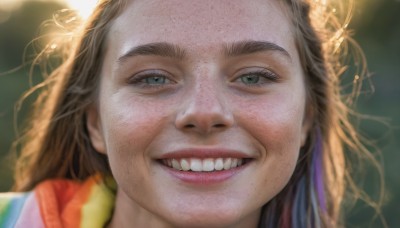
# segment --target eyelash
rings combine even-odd
[[[163,73],[157,72],[144,72],[133,76],[127,80],[127,83],[133,85],[138,86],[145,89],[149,88],[150,89],[158,89],[163,88],[169,84],[171,84],[172,80],[170,80],[168,76]],[[238,82],[248,87],[260,87],[269,82],[276,82],[279,80],[279,76],[275,73],[269,70],[263,69],[251,72],[243,73],[233,81]],[[167,82],[159,84],[151,84],[143,80],[149,79],[154,77],[158,77],[162,78]],[[241,80],[247,76],[254,76],[259,77],[255,83],[247,84]]]
[[[264,69],[260,70],[259,70],[242,74],[234,80],[237,81],[239,80],[239,82],[245,84],[246,86],[253,87],[259,87],[269,82],[258,82],[254,84],[246,84],[242,81],[240,80],[244,77],[249,76],[257,76],[261,78],[266,80],[270,82],[278,82],[280,78],[279,77],[277,74],[269,70]]]
[[[156,89],[163,87],[164,87],[172,82],[165,74],[157,72],[148,72],[150,73],[145,73],[136,75],[128,79],[127,83],[133,85],[139,86],[143,88],[147,88]],[[149,84],[149,83],[144,81],[144,80],[152,78],[155,78],[153,77],[158,77],[163,78],[166,82],[167,83],[159,84]]]

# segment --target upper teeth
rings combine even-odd
[[[194,158],[184,158],[180,159],[167,159],[163,160],[163,164],[168,166],[177,170],[189,171],[189,170],[197,172],[206,171],[208,172],[216,170],[218,171],[222,170],[226,170],[240,166],[243,164],[243,159],[235,158],[208,158],[204,159]]]

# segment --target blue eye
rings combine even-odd
[[[154,89],[159,89],[167,86],[174,83],[171,79],[170,81],[168,74],[164,72],[157,70],[148,70],[150,71],[145,71],[137,74],[132,77],[132,78],[128,79],[127,83],[134,86],[145,89],[145,88]]]
[[[266,70],[260,70],[262,71],[258,71],[246,73],[242,74],[239,78],[236,79],[236,81],[240,82],[248,86],[260,86],[267,83],[274,82],[278,81],[278,76],[274,73],[270,71]]]
[[[149,76],[151,77],[147,77],[143,79],[142,79],[146,84],[153,85],[160,85],[165,84],[167,80],[165,76]]]
[[[240,77],[241,82],[243,82],[245,84],[257,84],[259,82],[260,78],[260,76],[252,74],[248,74],[250,75],[247,75]]]

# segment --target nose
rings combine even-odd
[[[183,100],[181,107],[178,111],[175,123],[177,128],[184,131],[195,132],[201,134],[209,134],[220,131],[226,130],[234,124],[234,118],[228,103],[225,98],[226,94],[215,86],[199,86],[191,91]]]

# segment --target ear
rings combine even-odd
[[[86,115],[86,126],[88,130],[90,139],[93,147],[95,148],[97,152],[101,153],[106,154],[105,143],[103,132],[100,119],[99,113],[97,108],[94,104],[87,110]]]

